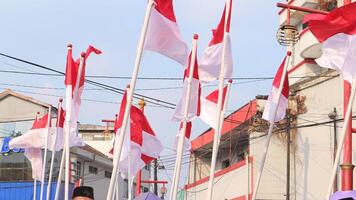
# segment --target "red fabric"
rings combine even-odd
[[[276,74],[273,82],[273,87],[278,88],[279,88],[283,72],[284,66],[286,61],[286,57],[285,57]],[[286,77],[283,85],[282,94],[283,96],[288,97],[289,95],[289,85],[288,74],[286,74]]]
[[[154,160],[155,158],[148,156],[144,154],[141,154],[141,159],[145,162],[143,163],[147,164]]]
[[[31,129],[31,130],[35,129],[39,129],[47,127],[48,121],[48,114],[45,115],[41,118],[37,120],[35,120]]]
[[[219,91],[218,89],[214,91],[207,96],[206,95],[206,99],[216,104],[218,104],[218,99]],[[223,101],[222,107],[224,106],[225,102],[226,95],[227,91],[227,87],[226,85],[223,89],[223,96],[222,103]]]
[[[64,127],[65,115],[66,114],[64,110],[63,109],[62,107],[59,114],[60,114],[59,118],[60,117],[58,122],[57,127],[59,127],[63,128]]]
[[[117,131],[120,127],[121,129],[123,118],[124,118],[124,114],[126,106],[127,98],[127,92],[125,92],[122,98],[122,99],[119,112],[118,117],[119,118],[115,119],[114,130],[115,136]]]
[[[174,22],[176,22],[176,20],[174,12],[172,0],[155,0],[156,5],[155,8],[158,12],[168,19]]]
[[[76,84],[76,82],[78,75],[80,60],[81,59],[78,59],[74,62],[72,55],[72,48],[68,49],[67,58],[66,70],[65,85],[72,85],[72,95],[73,95]],[[89,46],[86,51],[85,55],[84,60],[81,77],[79,84],[79,87],[82,87],[84,85],[85,77],[85,70],[86,60],[89,56],[90,54],[94,52],[96,54],[101,54],[102,52],[94,47],[90,45]]]
[[[194,67],[193,76],[192,78],[199,80],[199,67],[197,59],[197,54],[195,57]],[[189,78],[190,66],[191,68],[190,63],[192,52],[191,52],[189,56],[188,63],[188,67],[185,68],[184,72],[184,76],[183,81],[185,81],[185,78]],[[201,84],[199,84],[198,97],[198,103],[197,112],[197,116],[200,116],[201,106],[201,99],[200,101],[201,95]]]
[[[309,21],[309,29],[320,42],[322,42],[326,40],[330,37],[339,33],[343,33],[345,34],[352,35],[356,34],[356,2],[337,8],[333,10],[328,14],[324,17],[320,17],[319,15],[311,14],[307,16],[305,21]]]
[[[225,5],[222,17],[220,20],[219,24],[218,24],[217,28],[212,30],[213,36],[212,40],[210,41],[209,46],[216,45],[214,44],[222,43],[223,41],[224,34],[225,18],[226,11],[226,7]],[[226,26],[226,32],[229,32],[230,30],[231,12],[232,4],[232,0],[231,1],[231,2],[229,14]]]
[[[185,135],[186,138],[190,139],[191,134],[192,124],[191,122],[187,122],[187,125]],[[181,121],[180,126],[180,131],[183,127],[183,124]]]

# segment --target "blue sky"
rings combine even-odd
[[[118,1],[110,0],[103,1],[65,0],[55,0],[51,1],[39,0],[2,0],[0,4],[0,25],[1,29],[0,46],[0,52],[64,71],[67,43],[72,43],[74,48],[74,55],[78,56],[90,43],[102,50],[103,54],[98,56],[94,55],[89,58],[87,70],[87,75],[131,76],[138,39],[143,20],[146,4],[145,0]],[[278,1],[274,0],[266,1],[239,1],[235,0],[233,6],[231,28],[232,47],[234,62],[234,77],[269,77],[273,76],[284,55],[285,49],[276,43],[276,32],[278,28],[278,9],[275,5]],[[190,47],[191,38],[194,33],[199,33],[198,51],[201,56],[211,37],[211,29],[216,26],[221,16],[224,5],[224,0],[175,0],[174,4],[177,21],[180,27],[184,39]],[[121,95],[106,91],[86,90],[82,98],[112,102],[106,103],[83,101],[80,116],[80,123],[86,123],[100,124],[102,119],[112,118],[118,110]],[[64,88],[63,77],[30,76],[0,73],[0,91],[4,88],[10,88],[20,91],[53,95],[65,95],[64,89],[38,89],[15,86],[9,86],[3,84],[20,84],[30,86],[39,86],[53,88]],[[143,58],[139,77],[182,77],[183,67],[174,61],[152,52],[145,52]],[[178,124],[170,121],[173,110],[147,105],[145,112],[153,128],[166,147],[171,147],[178,129]],[[228,111],[233,111],[259,94],[267,94],[271,86],[271,80],[259,82],[234,84],[232,88],[228,107]],[[176,104],[181,93],[181,89],[161,90],[141,90],[146,89],[182,86],[180,81],[156,81],[140,80],[137,84],[137,92]],[[0,57],[0,69],[39,72],[48,72],[24,64]],[[130,80],[94,79],[97,81],[124,89]],[[194,120],[192,138],[200,134],[209,127],[198,120]],[[34,94],[23,93],[55,105],[58,97]],[[203,93],[207,93],[215,88],[204,88]],[[172,154],[173,152],[167,148],[163,154]],[[87,84],[87,89],[96,88]]]

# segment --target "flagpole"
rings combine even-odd
[[[117,144],[114,148],[114,159],[112,176],[110,180],[110,184],[108,189],[107,200],[111,200],[113,195],[115,184],[117,180],[117,174],[118,168],[119,158],[121,154],[123,143],[124,138],[127,125],[129,118],[129,112],[131,107],[133,95],[136,84],[138,74],[141,61],[142,54],[143,52],[143,48],[146,36],[149,20],[152,8],[153,8],[154,2],[153,0],[149,0],[147,5],[145,18],[144,21],[141,33],[139,42],[138,44],[136,58],[131,81],[128,96],[128,100],[126,106],[123,120],[122,127],[120,130],[120,132]]]
[[[37,186],[37,181],[35,177],[34,180],[34,190],[33,188],[34,191],[33,200],[36,200]],[[38,118],[40,113],[38,112],[37,111],[35,121],[38,121]]]
[[[228,34],[227,30],[227,25],[228,19],[230,15],[231,0],[226,0],[225,17],[224,30],[223,47],[222,56],[220,69],[219,80],[218,106],[217,107],[217,116],[215,128],[213,146],[211,164],[209,177],[208,188],[208,193],[207,197],[208,200],[212,200],[213,196],[213,186],[216,163],[217,156],[220,139],[221,131],[220,126],[221,122],[220,121],[222,117],[222,112],[221,112],[223,97],[223,93],[225,70],[225,65],[226,43],[229,32]]]
[[[47,133],[45,137],[46,143],[45,142],[44,154],[42,168],[41,186],[40,193],[40,200],[44,199],[43,198],[45,176],[45,172],[47,160],[46,161],[47,157],[48,143],[48,136],[50,128],[51,120],[51,107],[52,109],[51,105],[49,108],[48,115],[47,129]]]
[[[332,173],[329,180],[328,189],[325,200],[329,200],[330,195],[332,194],[333,188],[333,183],[334,183],[337,170],[342,150],[342,148],[344,144],[347,132],[347,125],[351,118],[351,114],[352,106],[354,101],[356,88],[356,82],[354,79],[352,82],[352,87],[350,96],[350,100],[349,100],[345,116],[343,123],[343,126],[340,139],[338,139],[339,142],[332,170]]]
[[[73,122],[72,122],[72,109],[71,105],[72,101],[72,98],[75,99],[78,97],[78,91],[82,73],[83,69],[85,53],[83,51],[81,54],[79,67],[75,86],[73,97],[71,93],[70,94],[66,94],[66,98],[70,100],[69,101],[70,105],[66,105],[71,107],[68,110],[67,108],[66,117],[68,116],[67,127],[67,133],[65,139],[66,139],[65,144],[65,150],[66,148],[65,155],[66,160],[65,175],[65,200],[68,200],[69,192],[69,187],[70,177],[71,175],[69,170],[70,166],[70,147],[69,142],[71,126]],[[74,122],[74,123],[78,123],[76,122]]]
[[[51,145],[52,150],[51,159],[50,170],[49,175],[49,179],[47,187],[46,198],[46,200],[49,200],[50,198],[51,187],[52,181],[53,169],[54,165],[54,161],[56,150],[57,136],[58,132],[58,128],[57,128],[60,122],[60,117],[62,113],[61,114],[62,103],[63,99],[61,97],[59,100],[57,111],[57,119],[55,129],[54,141],[52,141],[52,147]]]
[[[283,89],[283,85],[285,81],[285,79],[287,75],[288,66],[291,54],[292,54],[289,50],[287,53],[287,58],[285,63],[284,66],[282,75],[278,90],[277,96],[276,109],[273,110],[272,113],[273,118],[272,119],[270,122],[269,129],[267,135],[265,146],[262,157],[261,164],[259,170],[259,171],[255,185],[252,197],[252,200],[255,200],[260,183],[264,167],[269,146],[272,135],[272,134],[274,123],[275,118],[277,114],[278,107],[280,100],[281,94]]]
[[[171,185],[171,190],[170,199],[172,200],[176,200],[178,191],[179,180],[181,172],[182,156],[183,156],[184,142],[185,134],[187,126],[188,118],[189,106],[189,102],[191,94],[191,84],[195,67],[196,54],[197,50],[197,44],[198,36],[199,35],[195,34],[192,41],[192,50],[190,62],[190,69],[189,73],[187,90],[186,95],[184,107],[184,113],[183,126],[180,133],[178,142],[177,151],[177,155],[174,173],[172,187]]]
[[[228,82],[227,86],[227,90],[225,96],[225,100],[223,106],[222,113],[221,111],[220,125],[220,129],[222,129],[224,120],[224,118],[227,106],[230,93],[231,87],[232,82],[233,82],[231,78]],[[219,141],[220,143],[220,140]]]
[[[57,184],[56,188],[55,199],[53,200],[58,200],[59,198],[59,193],[60,191],[63,173],[65,160],[65,150],[63,147],[62,153],[60,165],[58,178],[57,180]]]
[[[126,131],[129,133],[125,133],[129,135],[126,135],[126,137],[128,144],[125,145],[128,145],[128,200],[132,200],[132,185],[131,172],[132,174],[131,169],[131,163],[132,165],[131,160],[131,131]],[[127,90],[131,87],[128,86],[126,90]],[[128,118],[130,119],[130,113]],[[130,130],[129,128],[128,130]]]

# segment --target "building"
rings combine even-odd
[[[327,192],[327,186],[333,165],[337,139],[341,131],[343,120],[343,80],[335,71],[322,68],[316,64],[315,59],[321,55],[321,46],[306,25],[302,23],[305,12],[291,11],[291,24],[297,27],[299,34],[299,41],[290,49],[293,53],[288,69],[288,75],[290,79],[291,89],[289,98],[290,122],[286,119],[276,124],[271,141],[259,189],[257,195],[257,199],[323,200]],[[220,143],[214,183],[214,199],[246,199],[251,196],[258,173],[264,148],[268,126],[267,122],[261,119],[266,97],[258,96],[252,102],[249,116],[246,111],[250,104],[247,104],[225,118],[222,139]],[[209,173],[213,130],[209,129],[192,141],[193,150],[190,158],[189,175],[189,180],[185,187],[185,198],[191,200],[206,198],[208,177]],[[342,5],[342,1],[304,0],[289,0],[287,4],[328,11]],[[287,9],[281,9],[279,13],[280,19],[280,25],[287,24]],[[341,176],[339,172],[333,190],[341,190]],[[286,137],[290,133],[290,152],[287,151],[288,142]],[[354,164],[356,152],[352,149]],[[356,110],[356,103],[353,103],[353,110]],[[352,145],[356,145],[354,135]],[[234,144],[238,144],[238,148],[234,149]],[[356,125],[353,117],[353,127]],[[287,165],[288,156],[290,166]],[[352,179],[356,178],[355,173]],[[241,118],[245,114],[246,118]],[[355,181],[352,186],[356,186]]]
[[[51,107],[52,115],[54,118],[52,123],[55,123],[57,112],[57,108],[51,105],[9,90],[6,90],[0,94],[0,144],[2,148],[0,156],[0,182],[17,182],[20,184],[12,183],[10,184],[21,186],[20,182],[28,182],[32,184],[33,180],[32,175],[31,165],[21,150],[7,150],[6,145],[11,138],[16,137],[24,133],[32,127],[33,120],[38,112],[40,117],[44,115],[48,112],[48,108]],[[110,180],[112,168],[112,159],[100,149],[96,149],[95,146],[86,145],[83,147],[77,147],[71,148],[70,156],[71,158],[71,182],[74,183],[81,179],[82,184],[95,187],[95,199],[103,199],[106,195]],[[55,182],[58,178],[59,168],[62,152],[57,152],[55,157],[54,164],[53,179]],[[15,185],[10,187],[0,187],[0,193],[4,193],[19,192]],[[120,193],[123,199],[127,198],[127,181],[121,180],[122,187]],[[47,160],[47,170],[48,172],[51,159],[51,153],[48,153]]]

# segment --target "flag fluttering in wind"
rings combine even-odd
[[[337,70],[345,80],[351,83],[356,77],[356,29],[356,25],[355,21],[356,17],[356,2],[334,9],[328,15],[310,14],[305,17],[304,22],[308,22],[309,28],[313,34],[322,44],[322,56],[315,60],[320,66]]]
[[[183,40],[175,17],[172,0],[155,0],[155,4],[153,9],[152,9],[148,26],[144,49],[156,52],[166,56],[176,61],[184,66],[186,65],[188,54],[188,48],[186,44]]]
[[[194,68],[193,75],[191,82],[191,87],[189,103],[188,114],[187,121],[191,121],[196,117],[200,115],[200,109],[201,105],[200,101],[201,87],[199,75],[197,57],[195,56]],[[184,118],[184,111],[186,95],[188,95],[187,92],[189,85],[188,80],[189,82],[190,62],[184,72],[183,92],[181,97],[176,107],[173,115],[172,120],[177,121],[182,121]],[[189,57],[189,62],[191,59],[191,54]]]
[[[85,76],[85,71],[86,61],[90,54],[93,53],[97,54],[101,54],[101,51],[92,46],[88,47],[84,56],[83,64],[80,73],[80,59],[74,60],[72,56],[72,48],[73,47],[69,46],[67,56],[66,73],[65,77],[66,93],[66,114],[64,126],[67,126],[69,123],[70,129],[70,135],[69,133],[70,139],[68,140],[75,140],[75,143],[84,144],[81,140],[77,135],[77,124],[78,118],[81,102],[81,96],[83,92],[84,88]],[[76,84],[78,84],[77,91],[76,91]],[[69,130],[66,127],[65,130]],[[80,80],[77,79],[80,78]]]
[[[131,106],[130,115],[131,122],[130,123],[130,131],[125,134],[125,138],[124,143],[123,150],[120,156],[119,169],[123,177],[128,178],[128,173],[129,161],[130,159],[130,168],[131,178],[135,176],[139,170],[140,170],[147,164],[158,157],[163,150],[163,146],[159,140],[156,136],[143,112],[138,108],[134,106]],[[115,133],[119,134],[120,127],[121,129],[124,112],[126,105],[126,93],[125,93],[122,100],[119,114],[118,118],[115,122]],[[109,153],[114,153],[112,149]]]
[[[288,74],[286,74],[284,81],[281,95],[279,101],[278,98],[278,92],[283,73],[283,70],[286,62],[286,58],[285,57],[277,72],[274,78],[272,86],[272,90],[270,93],[266,102],[262,118],[272,123],[279,121],[285,118],[286,110],[288,107],[289,85]],[[275,117],[275,119],[273,115],[275,109],[277,109]]]
[[[216,118],[218,110],[218,98],[219,90],[217,89],[204,98],[201,99],[201,112],[199,118],[211,127],[215,127],[216,123]],[[222,108],[224,108],[225,101],[226,97],[227,89],[228,86],[225,86],[223,90],[223,98],[222,102],[223,102]]]
[[[32,175],[33,179],[38,180],[42,180],[42,171],[43,159],[41,147],[43,149],[46,142],[46,136],[49,130],[48,123],[48,114],[47,114],[41,118],[37,120],[37,116],[34,122],[31,129],[22,135],[13,139],[9,142],[9,146],[11,149],[16,148],[24,148],[25,152],[24,154],[30,162],[32,167]]]
[[[35,120],[32,128],[28,131],[22,135],[15,138],[10,141],[9,146],[11,149],[18,148],[35,148],[44,149],[46,142],[46,136],[48,133],[48,150],[53,151],[53,150],[58,151],[62,149],[64,144],[64,132],[63,128],[65,119],[65,112],[62,108],[61,115],[56,117],[60,117],[56,126],[47,127],[48,119],[48,114],[47,114],[38,120]],[[84,146],[84,142],[78,137],[71,135],[70,140],[70,147],[75,146]],[[52,149],[53,145],[53,142],[55,142],[55,134],[57,130],[57,139],[55,149]]]
[[[213,30],[213,37],[210,42],[202,57],[200,61],[199,71],[200,79],[203,83],[207,83],[218,79],[220,72],[221,65],[224,45],[223,46],[224,32],[226,35],[225,58],[224,59],[225,67],[225,71],[224,78],[231,78],[233,71],[233,63],[231,46],[231,42],[229,33],[230,29],[231,11],[231,5],[230,10],[226,26],[225,25],[225,13],[226,6],[221,19],[216,29]],[[232,5],[232,0],[231,3]]]
[[[187,151],[191,150],[191,144],[190,139],[192,126],[192,122],[187,122],[184,141],[184,149]],[[179,134],[178,133],[176,136],[174,146],[173,148],[176,150],[177,150],[178,143],[179,139],[179,135],[180,133],[181,135],[180,131],[181,132],[183,127],[183,123],[181,121],[180,125],[179,130]]]

